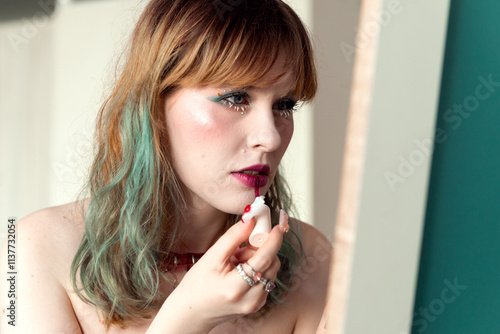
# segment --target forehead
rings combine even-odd
[[[244,81],[245,85],[238,84],[233,86],[244,87],[248,89],[267,89],[271,88],[281,90],[279,91],[291,92],[295,91],[299,83],[296,77],[297,69],[292,68],[283,55],[280,55],[276,60],[271,68],[266,72],[261,74],[258,78],[254,78],[251,76],[247,78],[241,78],[238,80],[234,80],[240,83]],[[227,83],[229,87],[232,85],[231,80]]]
[[[243,87],[246,90],[267,91],[271,91],[275,93],[283,96],[288,95],[286,96],[293,95],[296,89],[297,83],[295,79],[292,71],[288,71],[277,79],[273,81],[266,80],[264,85],[258,83]],[[276,77],[271,76],[272,79]]]

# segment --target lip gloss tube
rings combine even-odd
[[[255,217],[256,224],[249,238],[249,242],[252,246],[257,247],[261,247],[267,239],[268,235],[271,230],[271,223],[270,210],[268,206],[264,202],[264,196],[260,196],[255,198],[254,202],[250,206],[249,210],[244,210],[246,211],[242,217],[242,221],[247,221],[254,217]]]

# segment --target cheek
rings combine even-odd
[[[288,124],[283,125],[283,130],[281,131],[282,145],[283,150],[284,152],[287,148],[292,138],[294,130],[294,123],[293,119],[292,119],[288,121]]]
[[[194,147],[185,147],[194,145],[199,148],[203,148],[207,142],[212,142],[217,140],[221,136],[222,132],[220,123],[217,119],[215,114],[208,108],[201,105],[194,105],[192,106],[186,106],[179,109],[171,110],[171,114],[167,114],[167,120],[169,124],[168,128],[172,144],[177,145],[181,145],[183,149],[194,149]]]

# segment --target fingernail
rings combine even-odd
[[[288,216],[286,213],[283,209],[280,210],[279,225],[279,229],[282,234],[286,233],[289,231]]]

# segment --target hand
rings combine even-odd
[[[177,302],[182,300],[176,309],[192,315],[190,323],[196,318],[199,322],[200,328],[210,329],[221,323],[239,316],[256,312],[265,304],[268,292],[265,291],[263,284],[257,283],[251,288],[234,267],[239,262],[246,262],[256,271],[260,272],[265,279],[272,280],[276,278],[280,265],[277,253],[281,246],[283,238],[278,226],[273,229],[263,246],[258,249],[250,248],[238,248],[242,243],[247,240],[251,233],[255,224],[253,219],[246,223],[238,222],[227,231],[186,274],[181,282],[168,299],[174,298]],[[251,277],[250,269],[244,264],[247,275]]]

